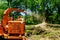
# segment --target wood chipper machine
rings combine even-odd
[[[8,8],[8,9],[4,11],[3,19],[2,20],[0,26],[0,36],[1,36],[7,39],[17,39],[26,40],[25,36],[24,38],[25,30],[25,23],[22,19],[18,17],[18,19],[17,20],[13,20],[13,18],[12,17],[8,17],[11,12],[14,11],[20,12],[24,12],[25,11],[20,9],[14,8]]]

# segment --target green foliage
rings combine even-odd
[[[0,4],[0,22],[2,20],[3,16],[3,14],[6,8],[7,9],[8,8],[7,3],[6,1],[1,1]]]
[[[3,17],[3,14],[4,10],[0,9],[0,22]]]
[[[36,15],[38,11],[39,16],[41,14],[45,19],[46,17],[46,21],[48,21],[50,23],[60,23],[60,11],[59,13],[60,9],[60,0],[43,0],[45,1],[41,0],[32,0],[34,1],[30,0],[1,0],[0,5],[0,9],[3,9],[4,10],[8,8],[9,7],[17,7],[21,9],[27,10],[29,8],[31,11],[36,13]],[[35,17],[31,16],[26,18],[27,20],[26,19],[26,24],[34,24],[38,23],[38,21]],[[56,11],[56,13],[53,12]],[[1,11],[0,13],[2,13]],[[8,5],[7,6],[7,4],[8,4]],[[41,16],[41,18],[42,18],[42,17]],[[50,20],[52,21],[49,21]]]
[[[4,9],[4,10],[8,8],[7,3],[6,1],[2,1],[1,3],[0,1],[0,9]]]
[[[28,17],[27,15],[26,24],[33,24],[32,16],[29,15]]]

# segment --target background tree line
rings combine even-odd
[[[2,19],[4,10],[5,10],[10,7],[14,7],[22,9],[28,11],[28,8],[31,12],[30,11],[31,15],[29,14],[28,16],[28,12],[27,12],[26,16],[27,14],[26,19],[26,23],[29,24],[36,24],[44,22],[56,24],[60,24],[60,11],[59,13],[60,9],[60,3],[59,5],[60,1],[60,0],[0,0],[0,21]]]

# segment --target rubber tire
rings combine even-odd
[[[7,40],[5,39],[1,36],[0,35],[0,40]]]

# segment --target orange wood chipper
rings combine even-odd
[[[23,12],[25,11],[20,9],[14,8],[8,8],[8,9],[4,11],[4,15],[0,25],[0,36],[1,36],[7,39],[17,39],[27,40],[25,39],[24,39],[25,29],[25,23],[26,22],[22,21],[22,19],[18,20],[11,20],[13,19],[7,16],[11,13],[10,12],[14,10],[18,12]]]

